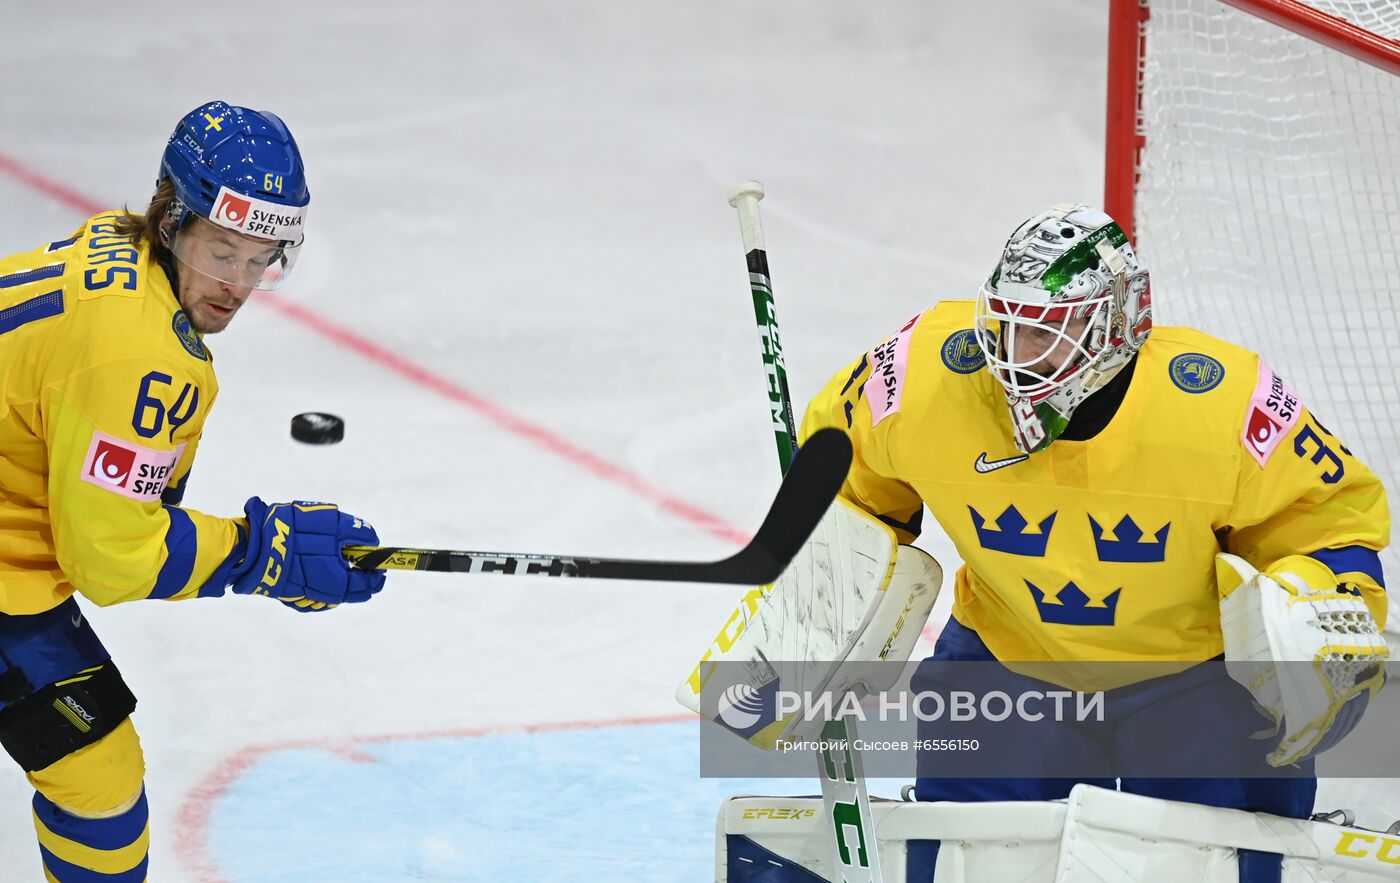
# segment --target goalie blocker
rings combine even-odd
[[[797,713],[778,717],[773,699],[781,683],[784,691],[873,694],[891,688],[899,666],[870,666],[875,661],[907,661],[937,598],[942,578],[941,566],[923,550],[898,544],[893,530],[839,496],[796,558],[775,583],[750,589],[719,631],[687,679],[677,687],[679,703],[763,749],[772,749],[780,739],[818,737],[824,721],[802,721]],[[712,684],[718,663],[743,663],[744,683]],[[758,715],[748,726],[735,726],[719,712],[735,704]],[[872,682],[885,675],[889,683]]]

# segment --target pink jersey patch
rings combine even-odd
[[[82,470],[82,480],[125,497],[141,501],[154,501],[159,499],[169,483],[185,445],[181,444],[171,451],[158,451],[95,430]]]
[[[1262,467],[1266,465],[1276,447],[1285,438],[1296,423],[1301,413],[1301,405],[1297,393],[1275,372],[1260,360],[1259,380],[1250,402],[1242,436],[1242,444]]]
[[[877,425],[887,417],[900,411],[904,383],[912,334],[923,314],[920,313],[907,322],[897,333],[875,348],[870,355],[872,373],[864,385],[864,393],[872,413],[872,427]]]

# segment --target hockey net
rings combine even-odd
[[[1159,324],[1189,324],[1257,351],[1302,394],[1310,410],[1382,476],[1395,502],[1400,476],[1400,41],[1400,0],[1175,0],[1112,0],[1105,206],[1126,224],[1151,275]],[[1400,573],[1400,559],[1392,545],[1384,562],[1391,575]],[[1389,631],[1397,629],[1394,606]]]

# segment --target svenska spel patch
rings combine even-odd
[[[185,447],[183,443],[168,451],[155,450],[95,430],[82,467],[82,480],[114,493],[139,501],[154,501],[159,499],[169,483]]]
[[[1285,438],[1296,423],[1301,413],[1301,404],[1297,393],[1275,372],[1261,360],[1257,385],[1249,404],[1242,434],[1242,445],[1263,468],[1281,441]]]
[[[289,206],[242,195],[221,185],[208,219],[220,226],[263,238],[286,241],[301,242],[307,206]]]
[[[900,410],[911,340],[915,327],[924,314],[920,313],[907,322],[902,328],[870,353],[871,375],[864,384],[864,394],[869,405],[872,417],[872,427],[877,425],[884,419]]]

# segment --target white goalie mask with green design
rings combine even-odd
[[[1043,450],[1065,430],[1076,408],[1090,395],[1104,386],[1126,365],[1151,333],[1150,282],[1120,226],[1103,211],[1081,204],[1061,204],[1022,223],[1009,238],[998,265],[978,293],[975,334],[986,357],[987,368],[1006,390],[1015,443],[1024,454]]]

